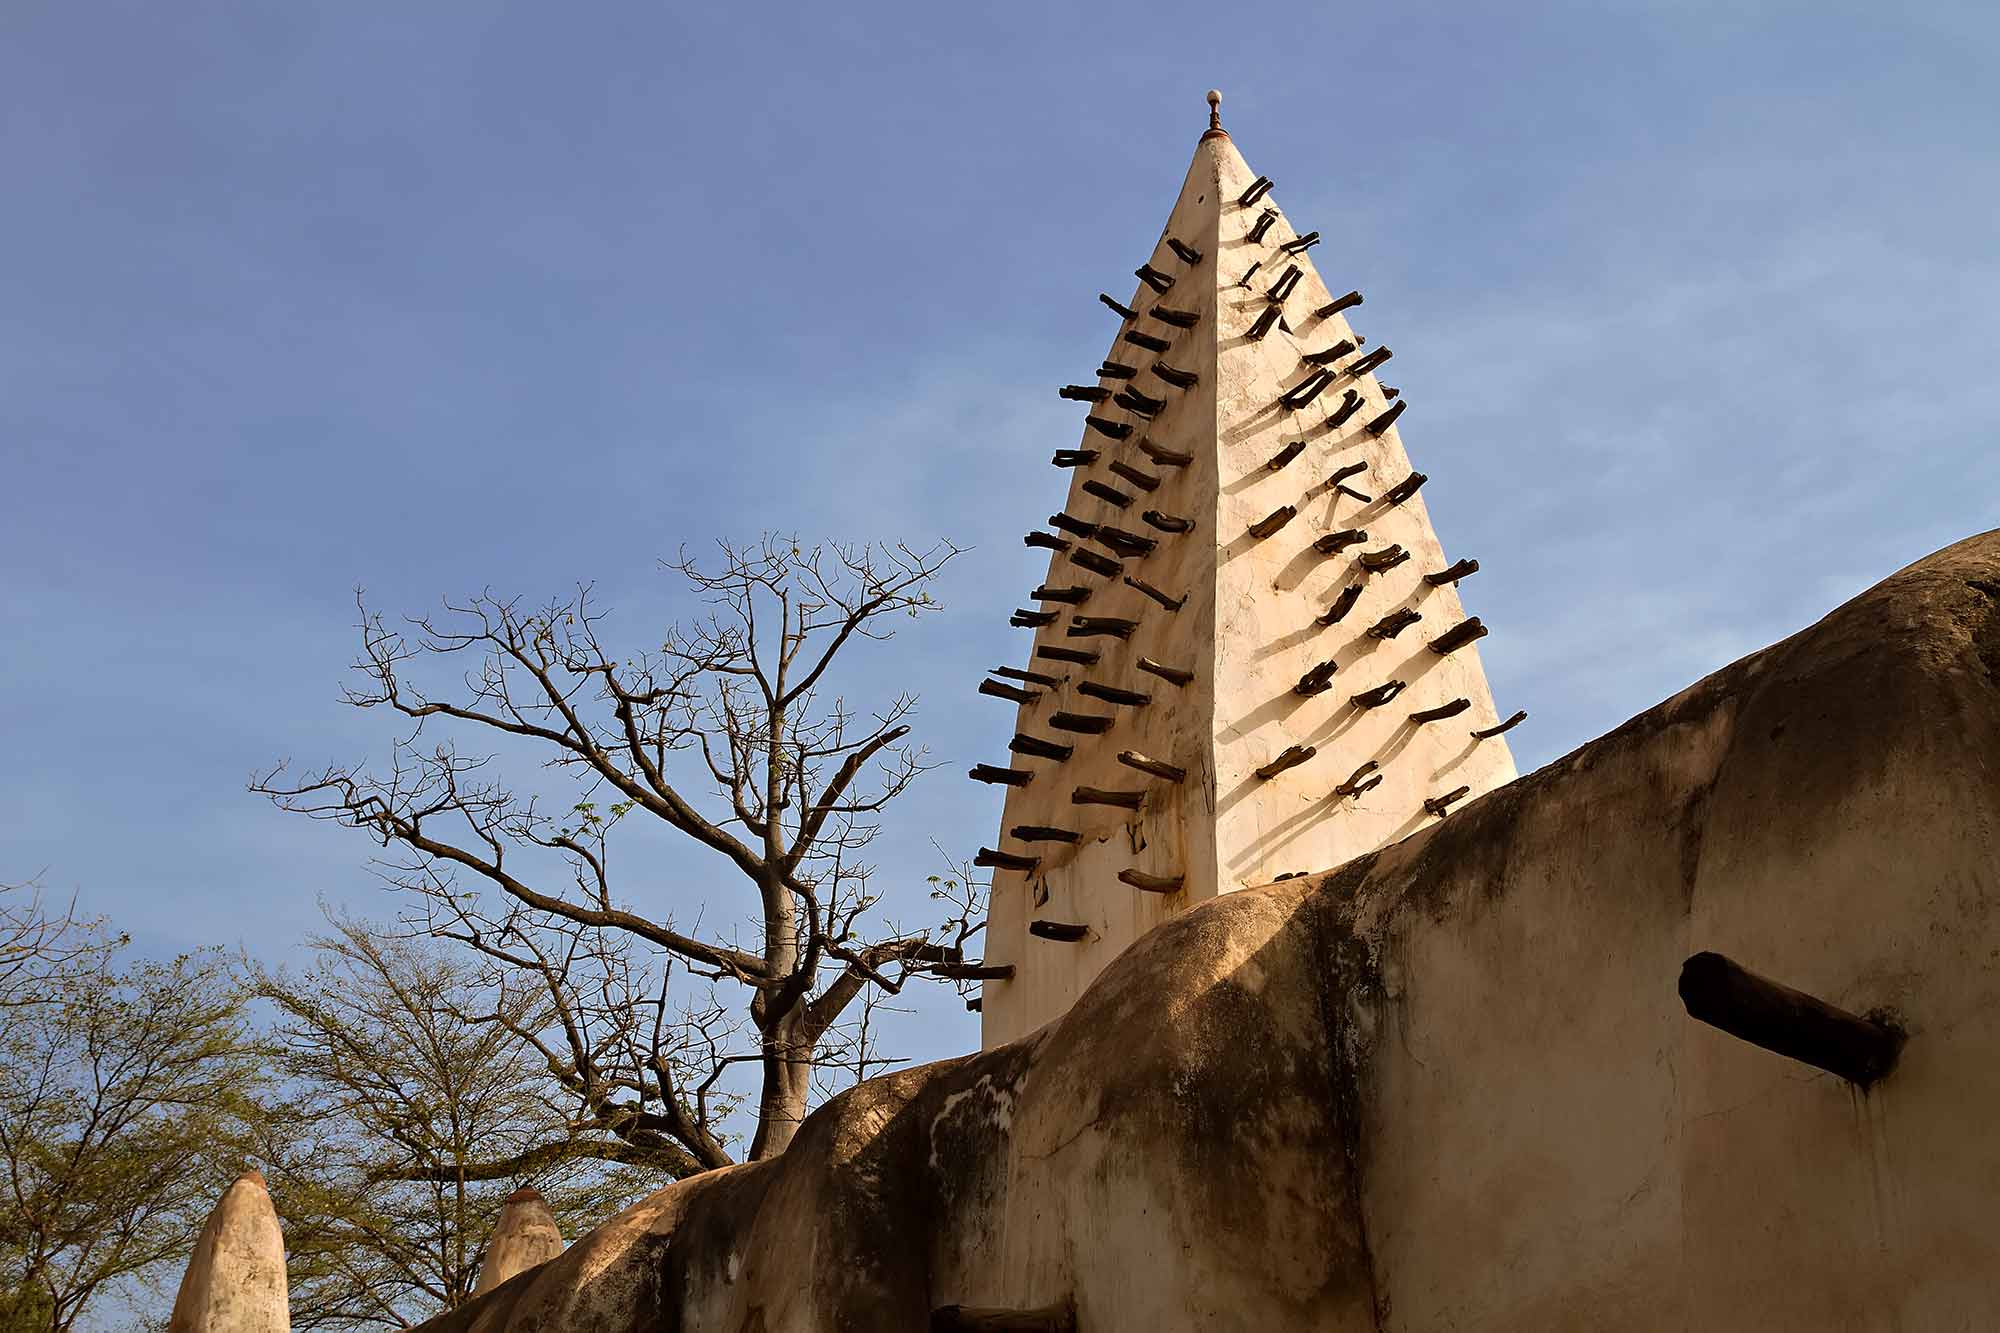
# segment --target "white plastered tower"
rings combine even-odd
[[[1312,261],[1314,234],[1298,234],[1212,114],[1167,223],[1128,302],[1111,302],[1122,322],[1097,381],[1065,388],[1088,412],[1081,443],[1054,458],[1072,473],[1064,508],[1028,542],[1052,549],[1048,573],[1014,617],[1035,636],[1026,666],[999,668],[983,689],[1019,706],[1008,760],[972,770],[1007,793],[998,840],[980,856],[994,872],[981,999],[984,1045],[1005,1043],[1058,1016],[1111,959],[1155,924],[1213,895],[1340,863],[1396,840],[1516,775],[1474,642],[1485,630],[1463,610],[1457,584],[1477,564],[1446,559],[1397,427],[1404,401],[1377,376],[1390,353],[1356,329],[1360,295],[1329,289]]]

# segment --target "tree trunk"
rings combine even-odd
[[[801,1003],[767,1032],[764,1048],[757,1128],[747,1160],[760,1160],[781,1153],[791,1142],[805,1116],[811,1088],[814,1043],[802,1034],[807,1008]]]

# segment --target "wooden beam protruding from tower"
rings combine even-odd
[[[1110,715],[1087,714],[1058,711],[1048,718],[1047,725],[1055,729],[1079,734],[1098,735],[1110,730],[1116,719]]]
[[[1121,509],[1128,507],[1132,500],[1132,496],[1096,479],[1087,479],[1082,486],[1082,491]]]
[[[1860,1016],[1752,972],[1719,953],[1704,951],[1690,956],[1683,962],[1677,989],[1688,1015],[1749,1043],[1824,1070],[1865,1089],[1893,1071],[1907,1038],[1901,1024],[1883,1010]]]
[[[1167,400],[1154,398],[1139,391],[1135,386],[1128,385],[1115,395],[1114,402],[1119,406],[1140,415],[1150,417],[1157,415],[1167,407]]]
[[[1123,566],[1118,561],[1083,548],[1071,549],[1067,554],[1068,559],[1083,568],[1107,577],[1116,577],[1122,574]]]
[[[1032,703],[1041,697],[1038,691],[1026,690],[989,679],[982,679],[977,690],[979,694],[1003,699],[1021,704]]]
[[[1390,702],[1407,687],[1407,682],[1395,679],[1352,696],[1352,702],[1357,708],[1371,709],[1383,706]]]
[[[1360,360],[1347,367],[1343,373],[1357,378],[1370,372],[1393,357],[1393,351],[1386,346],[1379,346]]]
[[[1049,526],[1078,537],[1089,538],[1095,535],[1097,528],[1095,523],[1071,515],[1066,511],[1058,511],[1047,519]]]
[[[1066,631],[1068,637],[1106,636],[1121,639],[1129,638],[1139,625],[1134,619],[1114,617],[1093,617],[1074,615]]]
[[[1146,693],[1089,681],[1081,681],[1076,687],[1078,692],[1088,697],[1123,706],[1142,707],[1152,703],[1152,696]]]
[[[1368,422],[1365,428],[1368,434],[1379,437],[1390,427],[1408,406],[1408,399],[1398,399],[1390,405],[1388,409]]]
[[[1317,664],[1304,673],[1294,685],[1292,692],[1303,697],[1312,697],[1330,690],[1332,680],[1338,669],[1336,659],[1327,659]]]
[[[1391,505],[1400,505],[1415,495],[1428,480],[1427,474],[1414,472],[1390,488],[1384,495],[1384,499]]]
[[[1117,476],[1141,490],[1149,493],[1157,489],[1163,480],[1157,475],[1148,473],[1120,460],[1112,460],[1107,469]]]
[[[1363,589],[1361,583],[1347,585],[1326,611],[1317,618],[1317,624],[1329,627],[1338,623],[1350,612],[1362,594]]]
[[[1364,474],[1367,470],[1367,463],[1358,461],[1344,466],[1337,470],[1327,478],[1325,485],[1334,491],[1347,494],[1366,501],[1362,494],[1345,485],[1348,478]]]
[[[1126,575],[1123,582],[1154,601],[1169,612],[1178,612],[1187,601],[1187,594],[1175,598],[1145,581]]]
[[[1368,760],[1355,769],[1346,780],[1333,789],[1333,794],[1342,797],[1356,796],[1365,792],[1382,781],[1384,776],[1378,772],[1379,764],[1376,760]],[[1368,778],[1371,773],[1375,775],[1372,779]]]
[[[1124,750],[1117,755],[1118,762],[1123,765],[1159,778],[1178,783],[1185,779],[1187,771],[1184,767],[1151,757],[1135,750]]]
[[[1011,752],[1035,758],[1047,759],[1059,762],[1068,760],[1074,752],[1074,746],[1049,741],[1023,733],[1016,733],[1007,745]]]
[[[1361,395],[1353,389],[1343,390],[1342,404],[1327,418],[1328,429],[1338,429],[1359,410],[1364,401]]]
[[[1151,553],[1159,545],[1156,539],[1128,531],[1106,523],[1100,526],[1094,539],[1120,556],[1136,557]]]
[[[1456,716],[1470,709],[1471,705],[1470,698],[1459,697],[1434,708],[1412,712],[1409,716],[1411,722],[1420,725]]]
[[[1526,710],[1518,710],[1506,720],[1490,728],[1475,730],[1470,733],[1475,739],[1485,739],[1503,734],[1517,726],[1529,716]]]
[[[1367,636],[1380,640],[1390,640],[1396,638],[1406,627],[1422,619],[1421,613],[1409,608],[1401,608],[1381,618],[1366,631]]]
[[[1432,652],[1441,656],[1446,655],[1483,637],[1489,632],[1478,617],[1474,616],[1449,629],[1428,645]]]
[[[1357,560],[1360,567],[1371,573],[1382,573],[1394,568],[1411,558],[1409,554],[1400,544],[1393,544],[1375,551],[1361,553]]]
[[[959,963],[934,964],[929,970],[936,976],[950,980],[1012,980],[1017,969],[1011,964]]]
[[[1477,560],[1468,558],[1459,560],[1444,570],[1424,575],[1424,582],[1432,586],[1441,586],[1454,583],[1479,571],[1480,566]]]
[[[1247,530],[1250,536],[1259,539],[1267,538],[1283,528],[1297,515],[1296,506],[1284,505],[1273,511],[1264,518],[1250,525]]]
[[[1333,371],[1322,368],[1281,397],[1280,404],[1288,410],[1298,410],[1310,404],[1332,383],[1335,376]]]
[[[1269,780],[1286,770],[1304,763],[1313,758],[1317,752],[1314,746],[1292,745],[1271,761],[1255,770],[1255,775],[1261,780]]]
[[[1469,786],[1462,785],[1442,795],[1426,799],[1424,803],[1424,810],[1441,818],[1448,812],[1450,806],[1465,797],[1470,791]]]
[[[1353,340],[1342,339],[1324,350],[1305,354],[1303,359],[1308,363],[1320,366],[1328,366],[1356,349],[1357,345]]]
[[[1057,677],[1024,669],[1002,666],[991,670],[991,674],[1054,688],[1060,682]]]

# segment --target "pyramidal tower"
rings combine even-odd
[[[1218,93],[1209,93],[1210,119],[1164,229],[1124,302],[1100,295],[1119,325],[1098,373],[1059,391],[1085,412],[1080,441],[1052,458],[1070,477],[1064,505],[1025,540],[1050,552],[1047,574],[1012,617],[1035,636],[1024,665],[998,667],[979,689],[1019,707],[1007,761],[976,766],[971,776],[1006,789],[999,837],[977,857],[994,875],[979,997],[985,1046],[1007,1042],[1058,1016],[1116,955],[1154,925],[1214,895],[1336,865],[1401,838],[1517,774],[1503,732],[1521,719],[1497,714],[1475,644],[1487,631],[1462,605],[1460,585],[1478,562],[1448,557],[1426,513],[1424,484],[1399,434],[1408,402],[1382,379],[1393,352],[1362,332],[1362,294],[1323,280],[1313,259],[1320,232],[1297,230],[1220,125]]]

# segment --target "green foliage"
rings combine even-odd
[[[608,1216],[654,1182],[589,1159],[566,1114],[570,1107],[538,1058],[496,1016],[529,1023],[521,1000],[490,994],[465,956],[425,938],[407,938],[361,922],[335,918],[332,933],[313,941],[314,961],[298,974],[256,971],[256,990],[275,1009],[271,1058],[286,1091],[286,1111],[269,1119],[262,1158],[287,1236],[294,1329],[400,1327],[465,1302],[476,1284],[483,1251],[506,1195],[525,1183],[542,1191],[565,1234],[573,1237]]]
[[[46,1333],[54,1324],[55,1306],[46,1289],[37,1286],[0,1289],[0,1333]]]
[[[72,1328],[94,1299],[121,1283],[157,1281],[184,1263],[195,1235],[221,1189],[239,1172],[260,1120],[261,1069],[246,1024],[243,999],[222,956],[206,950],[170,960],[117,965],[120,941],[82,926],[66,935],[60,984],[17,997],[0,1028],[0,1295],[5,1319],[59,1332]]]

